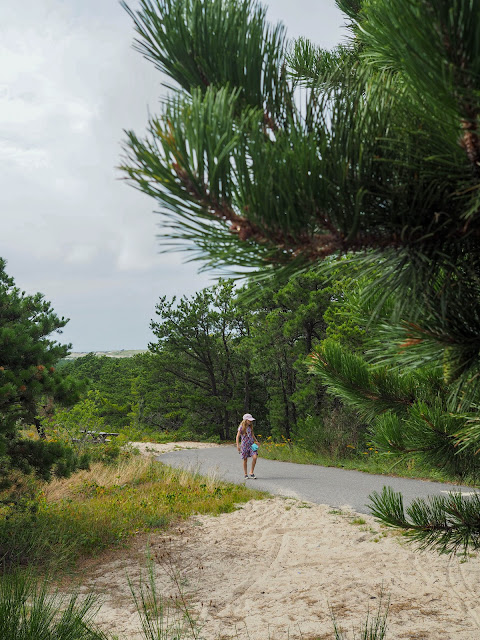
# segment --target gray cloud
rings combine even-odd
[[[72,319],[61,337],[79,351],[125,348],[144,348],[151,337],[148,327],[159,295],[188,295],[212,283],[212,276],[198,273],[198,263],[184,265],[178,254],[159,254],[157,216],[152,214],[156,204],[119,180],[120,145],[124,128],[144,132],[149,110],[154,113],[163,92],[160,74],[131,48],[134,32],[129,18],[115,0],[24,0],[2,8],[0,34],[0,167],[2,174],[0,255],[8,260],[7,270],[20,287],[31,293],[42,291],[58,313]],[[332,0],[270,0],[268,15],[272,21],[284,20],[292,37],[304,35],[329,48],[340,40],[342,19]]]

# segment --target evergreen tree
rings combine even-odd
[[[52,338],[52,334],[61,330],[69,320],[57,316],[42,294],[28,295],[16,287],[13,279],[5,273],[5,260],[0,259],[0,452],[2,483],[12,466],[27,472],[34,469],[47,478],[53,466],[67,472],[75,466],[74,454],[57,443],[21,439],[17,433],[21,424],[36,424],[43,436],[38,416],[43,405],[47,408],[52,398],[61,403],[75,402],[79,398],[80,385],[71,377],[64,375],[56,369],[57,361],[67,355],[70,345],[63,345]]]
[[[248,364],[242,354],[235,347],[248,329],[248,312],[235,304],[233,283],[221,281],[219,284],[199,292],[190,298],[184,297],[177,302],[175,298],[168,300],[163,296],[156,307],[157,320],[150,323],[157,342],[150,344],[150,350],[160,356],[159,363],[163,371],[173,376],[177,384],[184,383],[182,403],[185,414],[186,424],[193,432],[216,435],[222,439],[229,439],[238,419],[249,407],[245,404],[251,382],[248,372]]]
[[[316,451],[328,451],[333,455],[346,453],[346,445],[357,441],[356,429],[358,422],[350,420],[345,424],[344,437],[338,438],[339,433],[329,435],[327,423],[333,420],[339,425],[343,411],[342,404],[326,396],[324,382],[317,376],[310,375],[305,366],[305,357],[324,339],[327,326],[323,317],[336,294],[336,287],[326,285],[323,277],[311,271],[293,276],[287,284],[274,280],[268,284],[263,281],[260,295],[256,284],[251,285],[245,293],[249,299],[255,293],[255,302],[249,306],[255,310],[248,343],[251,354],[249,360],[256,375],[262,378],[267,390],[265,402],[268,410],[267,419],[274,435],[301,441],[308,449]],[[239,292],[240,299],[245,295]]]
[[[167,225],[166,237],[192,248],[210,266],[257,269],[257,277],[268,276],[275,267],[286,275],[322,264],[325,271],[345,254],[374,282],[364,293],[381,292],[374,315],[392,295],[394,304],[384,330],[384,342],[393,346],[377,358],[377,366],[395,365],[393,353],[403,348],[405,376],[418,365],[443,368],[446,393],[433,419],[438,432],[449,413],[461,413],[465,418],[458,445],[478,450],[479,430],[476,412],[480,400],[477,381],[480,370],[480,219],[479,212],[480,140],[478,135],[480,67],[480,3],[469,0],[336,0],[348,18],[351,38],[345,45],[327,52],[302,39],[289,49],[283,27],[267,25],[264,9],[254,0],[141,0],[138,12],[128,9],[138,34],[136,48],[172,81],[172,92],[160,115],[150,121],[148,136],[143,140],[129,131],[123,168],[134,185],[157,200]],[[438,530],[445,547],[445,531],[434,518],[429,524],[430,541]],[[387,500],[376,511],[388,521],[395,505]],[[451,529],[452,549],[457,546],[459,531],[454,524]],[[350,394],[353,403],[363,404],[363,393]]]

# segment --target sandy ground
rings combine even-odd
[[[130,446],[139,450],[142,455],[157,455],[168,452],[183,449],[197,449],[217,447],[222,446],[214,443],[203,443],[187,441],[180,442],[172,442],[164,444],[139,442],[130,442]]]
[[[434,552],[417,552],[399,535],[384,529],[370,517],[353,513],[346,508],[339,510],[285,498],[277,497],[243,504],[237,511],[216,517],[196,516],[166,536],[139,536],[128,550],[112,552],[90,561],[83,571],[80,590],[101,593],[103,602],[96,620],[104,630],[117,634],[121,640],[143,640],[127,577],[135,585],[145,573],[147,545],[153,559],[158,590],[178,613],[185,602],[198,623],[198,637],[208,640],[233,637],[249,640],[329,639],[334,637],[331,616],[331,608],[349,638],[353,638],[352,628],[358,629],[369,611],[376,613],[382,590],[390,601],[387,640],[480,640],[480,558],[472,557],[466,562],[457,557],[440,556]]]

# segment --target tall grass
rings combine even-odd
[[[66,479],[56,480],[46,485],[29,507],[22,511],[12,510],[0,518],[0,561],[5,571],[20,566],[36,566],[43,570],[72,566],[80,557],[94,555],[109,547],[127,543],[130,537],[139,532],[166,528],[173,520],[184,519],[195,513],[208,513],[217,514],[234,510],[237,504],[262,495],[239,485],[222,483],[214,476],[203,478],[193,471],[177,470],[150,459],[137,456],[114,465],[93,464],[90,471],[81,471]]]
[[[130,581],[129,584],[133,599],[140,618],[144,640],[166,640],[173,639],[180,640],[185,637],[195,640],[200,640],[200,626],[196,617],[188,606],[181,585],[181,578],[174,567],[167,567],[167,572],[175,584],[178,592],[175,605],[158,593],[156,582],[155,566],[153,560],[149,558],[146,581],[141,579],[138,587],[134,587]]]
[[[81,600],[75,595],[66,600],[61,598],[58,594],[49,594],[48,583],[45,579],[39,583],[28,573],[16,573],[2,576],[0,583],[0,639],[5,640],[107,640],[107,636],[101,631],[95,628],[93,620],[97,610],[95,603],[95,598],[92,594]]]

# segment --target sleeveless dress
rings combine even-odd
[[[244,459],[257,455],[257,452],[252,450],[251,447],[254,443],[253,433],[251,427],[247,427],[243,435],[241,431],[241,426],[238,430],[240,433],[241,438],[240,455]]]

